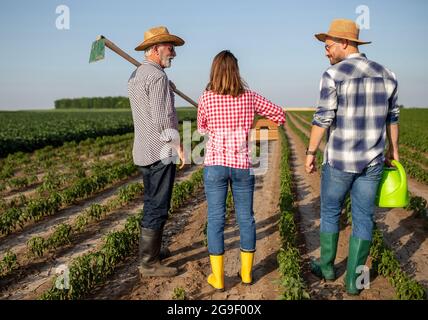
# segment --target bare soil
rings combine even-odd
[[[239,245],[239,229],[233,215],[228,219],[225,228],[225,289],[223,293],[214,289],[207,283],[206,279],[210,272],[209,255],[204,242],[205,237],[203,232],[207,213],[207,206],[203,190],[190,204],[176,213],[170,218],[165,227],[165,241],[168,245],[173,255],[163,262],[168,265],[179,267],[181,272],[178,276],[171,278],[157,278],[153,277],[140,279],[137,269],[138,261],[137,257],[131,258],[118,269],[114,277],[102,287],[95,291],[88,299],[173,299],[174,289],[180,288],[185,291],[186,299],[212,299],[216,300],[243,299],[277,299],[281,293],[277,261],[277,253],[280,247],[280,238],[278,226],[279,211],[278,207],[279,197],[279,171],[280,149],[279,141],[271,142],[269,148],[268,170],[266,175],[256,176],[256,183],[254,201],[254,207],[257,235],[257,241],[253,273],[253,285],[245,286],[241,284],[238,272],[240,268]]]
[[[142,209],[143,203],[142,197],[131,204],[113,212],[100,221],[92,224],[82,233],[73,239],[73,243],[46,254],[40,259],[27,254],[26,242],[34,236],[41,236],[46,237],[53,232],[55,227],[60,223],[70,222],[85,209],[94,203],[103,203],[107,201],[117,192],[118,188],[133,182],[142,182],[142,176],[137,176],[120,182],[107,190],[59,212],[54,216],[48,217],[24,230],[10,235],[0,240],[0,253],[10,249],[17,254],[20,267],[9,276],[0,279],[0,299],[35,299],[51,286],[57,266],[69,264],[71,260],[88,252],[96,250],[103,242],[103,237],[108,233],[122,228],[127,218],[137,213]],[[176,181],[186,179],[198,168],[194,165],[178,173]]]

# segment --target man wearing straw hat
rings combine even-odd
[[[170,67],[172,59],[176,56],[175,47],[183,45],[184,41],[175,35],[171,35],[166,27],[160,26],[148,30],[144,35],[144,41],[136,47],[135,51],[144,51],[146,59],[142,63],[132,74],[128,83],[128,90],[131,106],[135,133],[133,149],[133,160],[142,173],[144,186],[144,213],[141,223],[141,231],[139,252],[140,256],[139,272],[141,276],[173,276],[177,274],[177,268],[168,267],[161,264],[160,259],[165,256],[169,255],[169,250],[161,248],[163,229],[167,219],[175,176],[176,167],[175,163],[177,152],[184,165],[182,149],[178,132],[178,122],[174,102],[174,94],[170,83],[164,69]]]
[[[311,268],[313,273],[327,280],[335,280],[334,263],[336,255],[339,231],[339,218],[345,197],[350,192],[352,213],[352,232],[349,242],[349,250],[345,282],[347,294],[358,295],[362,286],[359,276],[368,256],[372,237],[376,193],[382,175],[384,160],[388,165],[392,159],[399,160],[398,147],[398,125],[399,109],[397,105],[397,81],[394,73],[374,61],[368,60],[365,54],[359,52],[359,45],[371,43],[359,40],[359,29],[352,20],[337,19],[332,22],[328,32],[314,35],[318,40],[325,43],[326,55],[331,65],[322,76],[320,87],[320,96],[316,111],[313,117],[311,135],[305,165],[306,173],[313,173],[316,169],[315,156],[323,135],[327,131],[327,142],[325,147],[321,178],[321,214],[320,237],[321,254],[320,260],[312,263]],[[388,149],[384,156],[386,136],[388,140]]]

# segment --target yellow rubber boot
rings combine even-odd
[[[254,252],[247,252],[241,251],[241,272],[240,272],[242,283],[247,284],[251,284],[252,282],[252,269],[254,258]]]
[[[216,289],[221,290],[225,289],[224,288],[224,264],[223,255],[210,255],[210,261],[211,265],[212,273],[209,275],[207,280],[210,285]]]

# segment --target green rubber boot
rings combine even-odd
[[[351,236],[349,242],[349,251],[347,263],[347,271],[345,280],[346,288],[347,293],[351,295],[357,295],[361,292],[357,287],[356,281],[358,276],[360,276],[360,274],[356,272],[357,267],[361,265],[365,265],[370,249],[371,241],[361,239]]]
[[[320,235],[321,255],[319,261],[312,261],[311,265],[311,269],[312,273],[321,278],[328,280],[335,280],[334,261],[336,256],[339,233],[329,233],[321,232]]]

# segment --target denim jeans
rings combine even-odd
[[[236,214],[240,232],[240,244],[241,250],[249,252],[254,252],[256,243],[256,231],[253,208],[253,198],[255,178],[251,173],[249,169],[239,169],[228,167],[215,165],[213,166],[205,166],[204,171],[204,184],[206,197],[208,205],[208,225],[207,229],[208,243],[208,250],[211,255],[222,255],[224,252],[224,232],[226,208],[226,201],[229,183],[231,186]]]
[[[328,164],[324,164],[322,168],[321,185],[321,232],[335,233],[339,232],[339,220],[341,211],[346,195],[350,191],[351,200],[352,222],[352,235],[360,239],[367,240],[372,240],[373,221],[373,217],[375,209],[375,200],[379,183],[381,179],[383,171],[383,163],[365,168],[361,173],[351,173],[338,170]]]
[[[141,227],[156,230],[163,229],[167,219],[171,201],[172,193],[176,170],[176,166],[174,162],[165,164],[160,160],[148,166],[140,166],[139,169],[143,174],[144,192],[144,207],[143,209],[144,213],[141,223]]]

